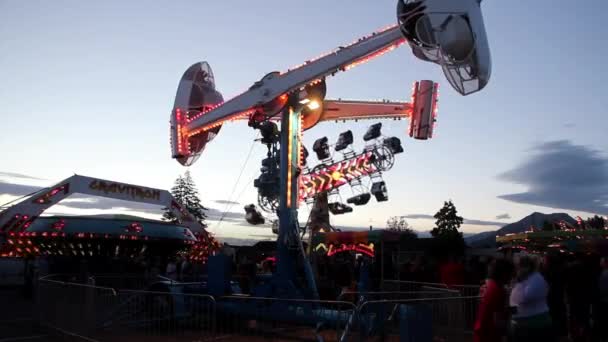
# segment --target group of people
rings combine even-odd
[[[487,279],[480,292],[481,299],[474,328],[475,342],[516,341],[608,341],[608,261],[592,255],[564,256],[551,254],[543,257],[528,255],[519,255],[510,259],[504,258],[493,260],[488,267]]]

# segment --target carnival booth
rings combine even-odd
[[[497,236],[496,241],[499,246],[499,250],[508,253],[523,251],[528,253],[543,254],[549,252],[556,252],[568,254],[581,253],[591,253],[598,254],[602,256],[608,256],[608,230],[586,229],[567,229],[569,230],[545,231],[535,231]]]
[[[392,254],[399,249],[400,233],[384,230],[371,230],[373,231],[347,232],[331,232],[315,234],[310,245],[310,253],[316,273],[320,289],[343,289],[347,287],[354,290],[358,286],[365,286],[378,290],[384,279],[393,279],[393,269]],[[368,278],[370,283],[361,285],[362,278]]]

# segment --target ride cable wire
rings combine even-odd
[[[246,167],[251,156],[257,141],[259,137],[259,132],[256,131],[256,135],[253,140],[246,158],[242,167],[235,182],[228,199],[228,203],[226,205],[225,209],[222,214],[216,225],[216,229],[218,228],[230,209],[233,205],[232,198],[236,190],[238,184]]]

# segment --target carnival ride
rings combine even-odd
[[[0,213],[0,257],[21,257],[57,254],[88,253],[93,251],[82,247],[74,250],[72,242],[81,242],[88,246],[96,240],[115,241],[115,246],[126,241],[147,243],[158,239],[177,240],[185,246],[194,247],[195,257],[201,257],[199,249],[212,243],[212,237],[205,231],[205,227],[194,218],[182,204],[175,200],[167,190],[151,188],[78,175],[74,175],[47,188],[42,189],[21,199],[21,201],[9,207]],[[172,234],[168,231],[178,226],[158,228],[160,223],[143,222],[144,220],[126,222],[123,228],[112,229],[109,224],[95,231],[90,222],[83,222],[75,218],[39,218],[43,212],[74,194],[80,194],[148,204],[166,207],[177,219],[181,228]],[[163,235],[158,234],[159,229],[164,231]]]
[[[269,73],[243,93],[227,101],[216,88],[213,72],[206,62],[196,63],[186,70],[179,83],[170,119],[172,156],[182,165],[192,165],[200,156],[206,146],[219,132],[226,121],[247,120],[249,125],[262,133],[262,142],[268,146],[268,158],[264,159],[262,175],[257,181],[262,207],[277,210],[279,221],[277,244],[277,269],[270,287],[262,292],[276,296],[318,298],[315,281],[300,240],[297,213],[298,203],[313,194],[318,187],[336,187],[343,180],[339,170],[350,167],[353,159],[358,173],[374,173],[370,168],[389,161],[387,156],[374,157],[374,162],[370,162],[373,152],[355,156],[345,163],[325,165],[325,169],[302,174],[305,150],[302,145],[302,131],[313,127],[322,120],[345,120],[365,118],[410,117],[410,135],[418,139],[431,139],[437,100],[437,87],[432,81],[421,81],[415,85],[409,105],[405,103],[346,102],[325,100],[327,90],[326,79],[340,72],[349,70],[384,54],[407,42],[417,58],[440,65],[453,88],[463,96],[480,90],[488,83],[491,67],[490,54],[481,12],[479,0],[444,1],[440,0],[399,0],[397,7],[398,23],[359,39],[352,43],[310,60],[284,72],[277,71]],[[382,195],[385,187],[380,181],[372,191]],[[366,201],[367,195],[352,200],[361,203]],[[334,209],[341,212],[347,209],[338,205]],[[389,150],[384,143],[381,151]],[[324,150],[319,145],[315,152]],[[303,269],[303,278],[297,273]],[[275,124],[279,119],[281,127]]]

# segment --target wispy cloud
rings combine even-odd
[[[471,225],[490,226],[502,226],[506,224],[503,222],[490,221],[475,219],[471,219],[463,218],[463,224]],[[433,215],[425,214],[407,214],[409,215],[405,215],[401,216],[404,218],[411,219],[418,219],[435,220],[434,216]]]
[[[511,219],[511,217],[508,213],[504,213],[504,214],[497,215],[496,218],[498,220],[507,219]]]
[[[463,222],[465,224],[470,225],[489,226],[503,226],[506,224],[503,222],[489,221],[483,220],[471,219],[467,219],[465,218]]]
[[[31,176],[19,173],[10,172],[0,171],[0,177],[16,178],[20,179],[37,180],[44,180],[44,179]]]
[[[525,161],[511,170],[499,175],[499,179],[510,182],[524,185],[528,187],[527,192],[501,195],[499,198],[514,202],[556,208],[574,210],[602,214],[608,214],[608,158],[598,151],[586,146],[576,145],[567,140],[548,142],[538,145],[531,149],[532,155]]]
[[[404,218],[411,219],[434,219],[434,217],[433,215],[425,214],[407,214],[409,215],[405,215],[401,216]]]

